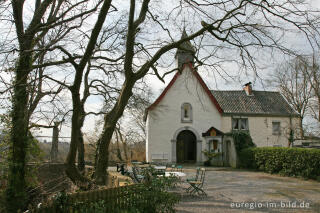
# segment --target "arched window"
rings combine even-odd
[[[192,108],[191,104],[187,103],[183,103],[181,107],[181,122],[187,123],[188,122],[192,122]]]

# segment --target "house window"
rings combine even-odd
[[[248,125],[248,118],[232,118],[232,129],[235,130],[249,130]]]
[[[272,122],[272,134],[275,135],[281,135],[280,122]]]
[[[183,103],[185,104],[182,104],[181,109],[181,122],[192,122],[192,109],[191,104],[187,103]]]
[[[214,153],[219,152],[218,145],[218,141],[214,140],[210,140],[209,143],[209,152]]]

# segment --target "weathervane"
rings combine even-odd
[[[186,25],[185,15],[184,17],[183,15],[183,22],[182,20],[183,24],[183,28],[185,29]]]
[[[183,27],[184,31],[186,28],[186,24],[187,20],[186,22],[186,17],[187,16],[183,15],[183,21],[182,19]]]

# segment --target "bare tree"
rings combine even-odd
[[[269,83],[277,88],[287,101],[300,116],[300,121],[299,125],[300,129],[300,138],[303,139],[304,137],[304,131],[303,120],[310,106],[310,101],[312,97],[312,86],[307,74],[311,68],[309,64],[301,57],[297,57],[292,60],[284,63],[279,66],[278,67],[273,74],[271,79]]]
[[[117,155],[120,161],[124,161],[121,154],[123,150],[125,161],[132,160],[128,153],[129,151],[132,152],[132,147],[138,146],[138,149],[142,155],[145,154],[146,131],[145,126],[144,118],[145,114],[145,110],[151,103],[152,94],[150,90],[146,84],[139,85],[143,88],[136,88],[134,94],[129,101],[128,105],[125,112],[126,115],[124,120],[119,120],[116,126],[115,131],[115,135],[114,139],[116,143],[116,149]],[[142,148],[138,145],[143,144]]]
[[[297,89],[296,94],[301,96],[301,100],[303,97],[303,93],[306,92],[302,89],[304,88],[308,88],[308,96],[304,97],[309,99],[307,100],[305,104],[307,105],[304,109],[304,113],[308,114],[310,118],[308,122],[312,124],[312,119],[319,123],[318,124],[319,126],[320,108],[319,110],[320,102],[320,79],[319,81],[320,75],[319,63],[316,59],[316,52],[312,55],[298,56],[296,59],[297,63],[298,61],[299,75],[304,77],[304,81],[300,83],[305,83],[301,87]]]
[[[74,20],[80,20],[93,12],[98,8],[99,4],[88,9],[87,1],[74,1],[72,4],[66,1],[50,0],[36,0],[34,5],[29,5],[34,11],[29,11],[24,7],[26,3],[24,0],[12,0],[11,2],[7,1],[3,2],[1,6],[10,9],[2,11],[10,18],[2,19],[2,22],[14,23],[15,29],[15,35],[11,33],[12,31],[8,29],[7,38],[7,49],[1,53],[9,52],[9,56],[14,58],[12,67],[7,70],[13,72],[14,79],[12,87],[12,108],[11,153],[9,175],[9,184],[6,191],[7,207],[7,212],[15,212],[19,209],[24,209],[26,205],[25,163],[26,155],[26,149],[28,145],[28,130],[30,114],[26,110],[29,104],[29,97],[30,93],[28,89],[30,75],[34,69],[54,65],[67,63],[70,62],[64,59],[57,61],[50,61],[41,64],[37,64],[37,60],[41,58],[44,52],[51,52],[59,49],[59,45],[53,42],[45,46],[41,45],[41,41],[46,37],[62,28],[64,29],[59,36],[63,37],[82,23],[82,21],[75,23]],[[37,102],[37,97],[33,101]],[[12,35],[13,39],[9,41]]]
[[[256,70],[257,66],[256,60],[258,55],[253,53],[271,50],[286,53],[292,53],[292,51],[282,43],[284,36],[288,30],[297,29],[301,31],[310,39],[310,29],[308,28],[314,21],[314,14],[304,10],[300,1],[251,1],[247,0],[229,1],[182,1],[165,16],[163,11],[159,11],[157,6],[150,4],[150,0],[144,0],[137,15],[136,1],[131,0],[128,18],[127,32],[123,65],[124,80],[118,97],[114,105],[104,118],[103,130],[99,142],[95,179],[96,183],[106,183],[106,170],[108,163],[108,148],[117,123],[124,111],[132,94],[135,83],[144,77],[151,70],[161,81],[166,74],[161,75],[158,69],[161,65],[159,61],[177,47],[183,48],[183,43],[198,38],[198,46],[207,51],[207,55],[195,58],[200,64],[217,69],[217,61],[222,60],[238,63],[242,68]],[[176,40],[167,23],[175,19],[184,12],[190,16],[194,22],[194,33]],[[163,41],[160,33],[158,38],[151,39],[146,34],[153,30],[160,31],[167,36]]]
[[[319,122],[320,122],[320,72],[319,63],[316,59],[315,55],[313,55],[312,60],[312,64],[310,68],[307,73],[306,73],[308,77],[312,87],[313,91],[314,100],[312,100],[311,107],[313,117]]]
[[[298,29],[311,39],[309,26],[314,23],[314,16],[319,11],[306,11],[300,1],[283,0],[279,1],[238,0],[234,1],[225,0],[213,1],[189,1],[183,0],[174,2],[174,6],[166,8],[160,7],[161,1],[150,3],[150,0],[144,0],[138,3],[134,0],[130,0],[130,7],[127,14],[127,6],[115,1],[113,6],[111,0],[86,1],[36,0],[33,13],[29,22],[23,8],[25,1],[12,0],[6,4],[12,11],[11,21],[15,24],[16,44],[13,48],[6,46],[3,52],[9,51],[15,56],[8,70],[14,73],[12,112],[12,163],[10,167],[10,186],[7,190],[8,211],[15,211],[24,207],[26,199],[24,175],[26,145],[27,147],[29,119],[25,110],[28,109],[30,76],[35,69],[46,68],[61,68],[64,74],[62,78],[51,75],[45,75],[41,74],[43,78],[60,85],[54,91],[58,91],[61,85],[71,91],[72,105],[72,123],[70,148],[67,160],[67,174],[74,183],[89,181],[81,175],[75,165],[75,161],[77,150],[81,150],[82,127],[86,113],[84,105],[90,92],[85,89],[96,87],[96,92],[103,88],[98,85],[103,84],[105,88],[116,91],[106,93],[106,105],[108,109],[105,114],[102,134],[98,142],[95,181],[102,184],[106,182],[106,169],[108,165],[108,148],[117,124],[134,92],[135,85],[149,73],[156,75],[162,82],[164,77],[176,68],[161,73],[161,68],[171,66],[165,62],[168,56],[172,55],[175,49],[182,48],[184,43],[193,40],[200,53],[196,56],[197,65],[201,64],[219,71],[221,61],[240,64],[243,68],[257,70],[256,61],[259,52],[268,50],[289,53],[293,53],[283,42],[284,36],[293,29]],[[87,79],[93,68],[101,70],[108,76],[112,76],[118,81],[114,86],[110,81],[92,80],[93,84]],[[176,29],[182,31],[182,27],[177,27],[181,22],[181,14],[186,14],[191,21],[187,25],[194,31],[190,35],[177,39]],[[42,45],[40,41],[46,41],[50,33],[58,31],[63,29],[59,38],[63,38],[68,35],[67,39]],[[111,30],[115,25],[124,27],[112,34],[103,34],[104,30],[108,31],[108,25]],[[95,25],[82,28],[84,20],[92,14],[96,14],[89,21]],[[44,59],[37,62],[44,53]],[[70,31],[74,31],[74,36],[70,36]],[[136,4],[140,5],[140,10],[136,8]],[[80,90],[84,84],[84,91]]]
[[[73,109],[72,113],[71,136],[70,148],[67,160],[67,174],[74,183],[82,183],[86,184],[89,181],[77,170],[84,171],[85,164],[84,159],[84,149],[82,128],[84,124],[86,116],[90,114],[99,115],[104,113],[102,109],[100,112],[86,112],[85,107],[86,102],[89,96],[101,96],[106,100],[105,105],[107,106],[109,102],[113,102],[113,93],[119,94],[119,90],[111,83],[117,80],[117,70],[106,70],[106,63],[116,63],[122,56],[116,59],[105,57],[101,55],[104,52],[114,52],[117,48],[115,42],[111,41],[115,37],[116,41],[121,34],[121,32],[117,31],[119,22],[112,22],[111,26],[103,26],[106,15],[111,12],[109,11],[111,4],[105,2],[102,6],[98,18],[94,27],[90,35],[83,31],[82,34],[87,40],[85,45],[80,45],[79,48],[85,54],[81,55],[75,55],[68,51],[68,49],[63,49],[63,52],[72,65],[74,70],[73,82],[62,81],[54,78],[46,76],[50,80],[61,85],[69,90],[71,94]],[[106,38],[114,45],[106,49],[104,48]],[[76,153],[78,153],[78,169],[75,167],[75,161]]]
[[[58,153],[58,144],[59,130],[58,128],[60,124],[60,122],[54,122],[53,132],[52,139],[52,145],[50,153],[50,158],[51,162],[55,162],[57,161]]]

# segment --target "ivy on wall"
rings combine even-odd
[[[233,138],[235,146],[237,153],[240,153],[241,150],[251,147],[255,147],[256,146],[253,142],[251,137],[249,131],[240,131],[236,130],[225,134],[227,136],[231,136]]]

